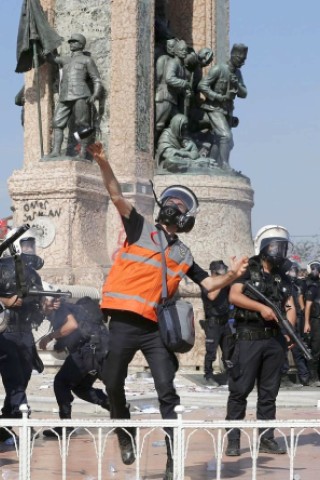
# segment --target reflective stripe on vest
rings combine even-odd
[[[131,245],[126,244],[119,252],[104,285],[101,308],[130,311],[134,312],[151,320],[157,321],[156,309],[161,299],[162,285],[162,271],[161,252],[157,236],[159,232],[154,226],[145,220],[141,235],[138,241]],[[179,239],[169,247],[162,231],[167,266],[167,280],[168,296],[172,297],[176,292],[180,282],[193,263],[193,258],[189,249]]]

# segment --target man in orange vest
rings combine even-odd
[[[146,220],[123,195],[119,184],[107,159],[101,143],[97,143],[87,148],[99,165],[104,183],[112,201],[121,216],[127,236],[123,247],[119,252],[104,285],[101,307],[110,317],[109,353],[104,364],[102,376],[109,397],[111,418],[128,419],[130,414],[126,401],[124,386],[128,371],[128,366],[137,351],[141,350],[149,365],[154,380],[163,419],[176,419],[175,407],[181,403],[174,386],[174,378],[179,364],[175,354],[166,349],[159,334],[156,311],[161,298],[162,283],[161,268],[161,251],[158,234],[163,240],[167,265],[167,278],[168,296],[172,297],[178,289],[181,279],[186,275],[196,283],[209,291],[222,288],[236,280],[246,269],[249,260],[245,256],[238,261],[232,257],[230,270],[224,275],[212,278],[194,262],[190,249],[180,241],[176,234],[180,232],[189,232],[193,228],[198,208],[198,201],[195,195],[189,188],[179,185],[166,188],[159,198],[160,211],[156,220],[158,228]],[[122,459],[125,464],[132,464],[135,459],[135,432],[133,428],[122,429],[118,428],[116,432],[118,436]],[[172,429],[167,429],[166,439],[168,458],[164,480],[173,480],[172,439]]]

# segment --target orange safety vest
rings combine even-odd
[[[169,246],[164,233],[144,219],[143,229],[139,240],[130,245],[126,242],[118,254],[103,287],[101,309],[130,311],[157,322],[157,308],[161,299],[162,287],[162,271],[161,250],[158,235],[161,234],[165,251],[167,270],[167,281],[168,297],[171,298],[177,290],[180,282],[193,263],[193,258],[189,248],[182,243],[179,239]]]

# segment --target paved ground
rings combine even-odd
[[[299,439],[295,463],[295,480],[308,480],[319,478],[320,470],[320,388],[296,386],[290,389],[281,389],[278,399],[278,419],[319,419],[319,427],[316,431],[309,429],[302,432]],[[216,387],[208,387],[203,384],[202,375],[180,370],[176,380],[176,386],[181,398],[181,402],[186,408],[185,418],[202,421],[216,421],[224,419],[228,392],[226,386]],[[214,450],[212,439],[204,430],[192,436],[186,460],[185,480],[216,479],[216,461],[213,454]],[[72,437],[69,448],[67,480],[93,480],[97,479],[96,468],[96,456],[92,439],[88,432],[81,430]],[[130,374],[126,384],[127,396],[130,403],[133,418],[159,418],[153,382],[146,372]],[[61,461],[58,441],[45,439],[40,434],[35,442],[32,457],[32,480],[50,480],[61,478]],[[29,391],[29,400],[32,410],[32,418],[57,418],[57,408],[53,392],[53,374],[32,375]],[[163,476],[165,461],[165,450],[162,432],[154,432],[146,445],[141,458],[141,479],[160,480]],[[241,457],[227,457],[223,456],[221,478],[240,478],[244,480],[252,478],[252,462],[248,437],[242,434]],[[107,441],[103,470],[103,479],[131,480],[136,478],[134,466],[126,467],[121,463],[118,446],[114,434]],[[289,457],[285,455],[278,456],[259,454],[257,468],[257,479],[271,478],[276,480],[289,479]],[[15,450],[4,449],[0,454],[0,478],[8,480],[18,479],[17,472],[18,463]],[[77,399],[74,403],[73,418],[105,418],[105,411]],[[247,419],[254,419],[256,396],[254,391],[248,401]],[[275,433],[282,444],[289,438],[290,430]],[[0,400],[4,397],[0,389]],[[224,380],[220,375],[219,380]]]

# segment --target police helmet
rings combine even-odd
[[[30,254],[36,255],[36,235],[32,228],[21,235],[13,244],[14,247],[17,254],[25,253]],[[17,232],[17,228],[13,228],[9,230],[5,238],[6,239],[10,238]],[[9,251],[5,254],[10,255]]]
[[[209,267],[211,274],[213,273],[222,274],[226,273],[228,269],[227,265],[224,264],[223,260],[220,260],[216,261],[212,261],[209,266]]]
[[[166,225],[175,225],[178,227],[177,232],[190,232],[194,226],[195,222],[195,218],[199,210],[199,205],[197,197],[192,190],[187,187],[180,185],[172,185],[174,186],[167,187],[161,194],[158,201],[160,208],[158,216],[156,220]],[[185,212],[182,212],[176,204],[170,201],[175,199],[180,200],[185,207]]]
[[[80,42],[84,48],[86,44],[86,37],[83,35],[79,33],[74,33],[74,35],[73,33],[68,41],[68,43],[75,42],[73,41]]]
[[[288,248],[289,244],[291,245],[289,234],[288,230],[284,227],[276,225],[268,225],[263,227],[258,231],[254,240],[254,247],[256,255],[260,255],[264,258],[268,260],[273,264],[277,264],[285,259],[288,253]]]
[[[311,260],[307,265],[307,273],[310,275],[312,272],[317,270],[318,273],[320,273],[320,261],[316,260]]]
[[[296,278],[298,275],[300,268],[298,264],[299,263],[293,262],[290,267],[287,273],[291,278]]]

